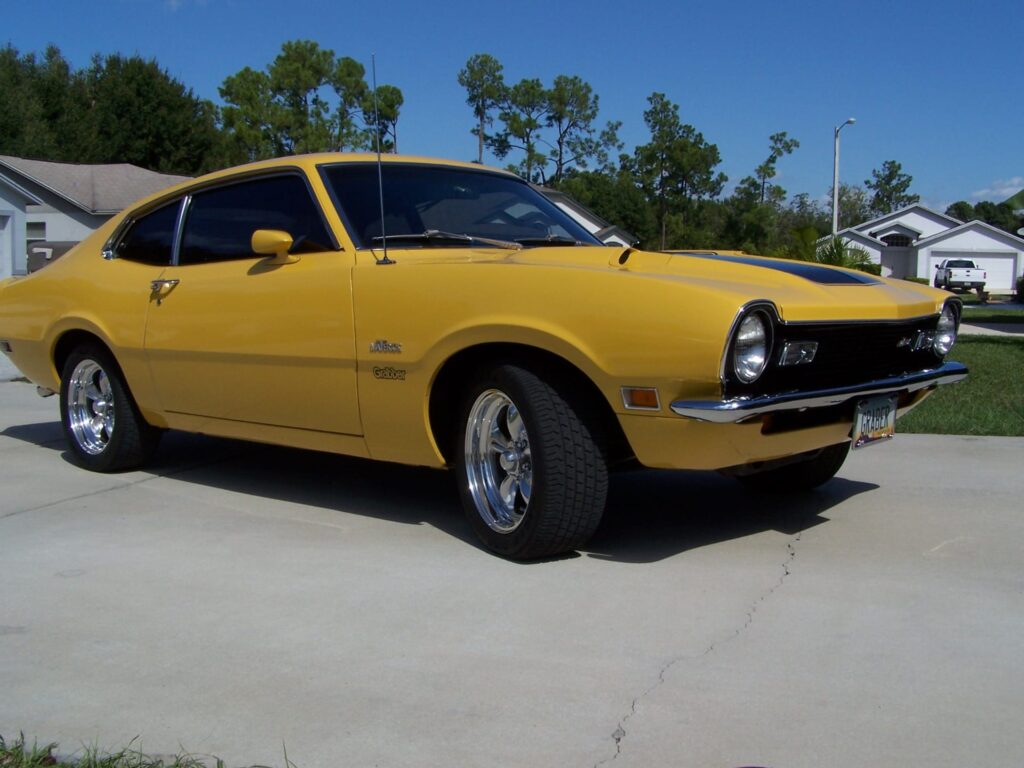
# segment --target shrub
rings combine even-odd
[[[880,266],[873,263],[868,252],[862,248],[846,241],[842,237],[834,236],[828,240],[820,243],[814,253],[813,260],[818,263],[860,270],[874,274],[880,274]]]

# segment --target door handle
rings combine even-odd
[[[151,295],[156,296],[157,304],[161,304],[163,296],[167,295],[173,288],[179,284],[180,279],[157,279],[151,281]]]

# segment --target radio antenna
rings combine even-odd
[[[375,62],[375,52],[371,57],[372,78],[373,84],[374,119],[374,130],[376,137],[377,164],[380,217],[381,239],[383,247],[383,258],[376,260],[378,264],[386,265],[396,263],[388,258],[387,251],[387,235],[385,229],[385,221],[382,167],[380,125],[377,94],[377,84]]]

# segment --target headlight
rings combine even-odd
[[[952,304],[948,303],[943,307],[937,326],[933,347],[936,354],[942,357],[949,353],[956,339],[957,333],[957,312]]]
[[[736,332],[733,350],[733,370],[738,378],[745,383],[752,383],[763,373],[768,359],[770,340],[769,323],[763,312],[755,311],[746,316],[740,323]]]

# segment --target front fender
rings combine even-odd
[[[437,466],[444,463],[431,435],[429,409],[431,388],[446,361],[464,350],[490,344],[512,344],[538,349],[563,359],[589,377],[617,413],[623,413],[620,386],[657,387],[666,406],[674,398],[716,396],[719,392],[719,370],[725,335],[737,309],[732,303],[704,301],[699,305],[686,300],[691,291],[682,281],[650,279],[610,271],[509,264],[418,264],[400,261],[394,266],[356,268],[354,279],[359,403],[367,444],[374,458]]]

